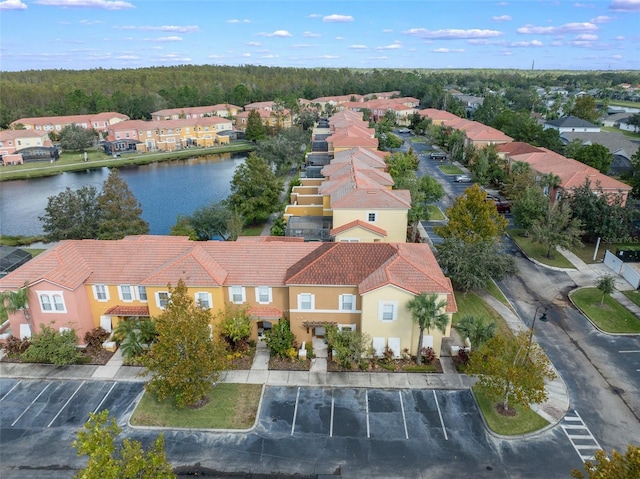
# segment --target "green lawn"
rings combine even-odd
[[[637,305],[640,306],[640,291],[634,290],[632,291],[623,291],[623,293],[626,297]]]
[[[640,320],[636,316],[610,296],[605,296],[603,305],[601,307],[602,292],[596,288],[582,288],[572,293],[571,297],[574,302],[583,313],[603,331],[613,333],[640,333]]]
[[[487,292],[497,299],[506,306],[510,308],[511,306],[504,295],[495,282],[491,281],[485,287]]]
[[[200,409],[177,408],[174,401],[158,402],[154,394],[145,392],[131,418],[131,425],[146,426],[175,427],[215,429],[247,429],[253,426],[257,415],[262,389],[261,385],[219,383],[212,387],[208,395],[209,403]]]
[[[260,236],[264,228],[264,223],[263,225],[251,226],[244,227],[241,234],[243,236]]]
[[[623,106],[633,108],[640,108],[640,102],[627,101],[621,100],[610,100],[609,103],[610,106]]]
[[[491,430],[498,434],[509,436],[524,434],[536,431],[541,429],[549,424],[548,422],[528,407],[517,405],[512,406],[516,413],[514,416],[505,416],[498,413],[495,407],[497,404],[484,394],[481,388],[476,385],[473,390],[485,420]]]
[[[640,139],[640,133],[633,132],[624,130],[614,127],[607,127],[603,126],[602,125],[601,130],[609,132],[620,133],[627,137],[634,139]]]
[[[438,206],[434,205],[427,205],[427,209],[429,216],[429,220],[437,221],[441,221],[445,219],[445,216]]]
[[[426,138],[422,137],[414,136],[410,138],[411,143],[425,143],[427,142]]]
[[[511,330],[504,320],[501,315],[485,302],[482,298],[472,291],[465,293],[455,292],[455,297],[458,308],[458,312],[453,315],[452,323],[455,326],[460,318],[466,315],[471,315],[488,318],[494,321],[498,325],[499,333],[507,335],[512,335]]]
[[[457,166],[452,164],[442,164],[444,165],[439,165],[438,168],[440,168],[444,174],[453,175],[459,175],[464,174],[464,171]]]
[[[534,243],[530,237],[521,236],[522,230],[516,228],[507,230],[510,236],[525,253],[528,257],[532,258],[539,262],[550,266],[564,268],[574,268],[571,262],[564,257],[560,252],[555,252],[554,257],[549,259],[546,255],[548,248],[542,244]]]

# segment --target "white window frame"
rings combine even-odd
[[[131,285],[118,285],[118,291],[119,299],[124,302],[133,302],[135,299],[135,291],[133,286]],[[129,298],[125,298],[125,288],[128,288],[128,292]]]
[[[272,294],[272,288],[267,286],[256,286],[255,289],[255,299],[257,303],[262,304],[269,304],[273,301]],[[266,301],[262,297],[265,292],[266,294]]]
[[[139,285],[135,287],[136,296],[139,301],[144,302],[148,302],[148,296],[147,294],[146,287],[141,285]],[[145,294],[141,294],[141,290],[143,293]]]
[[[356,311],[356,296],[352,294],[341,294],[343,295],[339,295],[339,310],[342,311],[347,311],[352,312]],[[346,298],[351,298],[351,308],[348,309],[344,307],[345,303],[345,299],[348,299]]]
[[[165,310],[166,306],[170,300],[170,293],[167,291],[157,291],[159,292],[155,292],[155,295],[156,303],[159,308]],[[162,305],[161,297],[159,296],[162,294],[166,294],[167,296],[167,301],[165,305]]]
[[[299,310],[306,311],[310,311],[315,309],[315,295],[311,293],[300,293],[297,295],[298,309]],[[303,301],[307,296],[309,297],[309,301],[310,307],[308,308],[303,308],[303,303],[305,303],[308,301]]]
[[[350,331],[355,332],[357,329],[357,325],[355,324],[338,324],[337,326],[339,331],[341,332],[344,331]]]
[[[99,302],[105,302],[110,300],[110,298],[109,289],[107,285],[103,284],[94,284],[96,285],[92,285],[93,292],[94,294],[94,298]],[[100,297],[103,293],[105,297],[103,298]]]
[[[64,301],[64,296],[62,291],[38,291],[37,293],[38,299],[42,313],[49,314],[56,314],[67,313],[66,305]],[[46,298],[46,303],[50,309],[45,309],[45,302],[42,298]],[[59,301],[55,300],[59,297]]]
[[[383,322],[392,322],[398,320],[398,301],[380,301],[378,311],[378,319]],[[391,319],[385,319],[385,315],[389,312],[385,310],[390,307],[392,308],[391,315],[392,315]]]
[[[198,307],[202,307],[204,309],[212,309],[213,305],[212,297],[211,293],[207,292],[196,292],[195,295],[195,300],[196,304]],[[205,296],[205,300],[207,301],[207,307],[205,307],[201,306],[202,296]]]
[[[375,212],[367,212],[366,215],[366,221],[369,223],[375,223],[377,220],[377,213]],[[370,218],[373,217],[373,219]]]
[[[234,304],[242,304],[246,302],[246,292],[245,287],[241,286],[230,286],[229,289],[229,301]],[[241,296],[241,300],[236,302],[235,298],[236,293],[237,294],[239,288],[239,292]]]

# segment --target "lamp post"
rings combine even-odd
[[[538,313],[538,310],[544,306],[538,305],[535,310],[529,334],[529,337],[527,349],[524,359],[525,363],[528,358],[529,353],[532,343],[534,328]],[[539,319],[543,322],[547,322],[546,310],[546,306]]]

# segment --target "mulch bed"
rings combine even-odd
[[[298,359],[294,360],[284,359],[276,357],[270,357],[269,362],[269,370],[278,370],[301,371],[309,371],[311,364],[311,359],[300,360]]]
[[[255,352],[255,349],[239,358],[234,358],[229,361],[228,366],[228,370],[246,370],[250,369],[253,363]]]
[[[386,372],[409,373],[425,373],[425,371],[419,371],[412,369],[418,366],[413,360],[401,360],[394,360],[383,364],[379,362],[369,362],[367,369],[351,368],[353,369],[345,368],[331,360],[327,360],[327,372]],[[431,373],[442,373],[443,371],[440,361],[437,359],[431,364],[435,367],[435,371],[428,371]]]

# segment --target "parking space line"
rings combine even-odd
[[[94,409],[93,413],[96,414],[99,409],[105,401],[117,384],[117,383],[114,382],[114,383],[106,394],[95,409]]]
[[[73,393],[58,412],[55,416],[47,426],[48,429],[53,423],[59,416],[66,407],[84,384],[87,381],[83,381]]]
[[[21,384],[22,380],[19,380],[1,399],[0,397],[0,402],[6,398],[16,387]]]
[[[366,416],[367,434],[367,438],[370,438],[370,426],[369,417],[368,398],[368,390],[365,390],[365,404]]]
[[[331,407],[331,411],[330,430],[330,437],[334,436],[333,435],[333,427],[334,413],[334,409],[335,399],[333,395],[333,391],[332,389]]]
[[[439,416],[444,435],[445,440],[448,440],[448,437],[443,419],[443,417],[440,409],[435,390],[433,390],[433,393],[435,401]]]
[[[298,387],[297,392],[293,418],[292,422],[291,435],[293,435],[295,430],[295,425],[297,414],[298,406],[300,391],[301,387]]]
[[[27,407],[14,421],[11,425],[12,428],[29,409],[39,398],[48,388],[51,384],[52,383],[48,383],[40,393],[33,400]]]
[[[404,426],[405,434],[405,439],[409,439],[405,412],[403,402],[402,395],[402,391],[398,391],[399,395],[401,408],[402,412]]]

